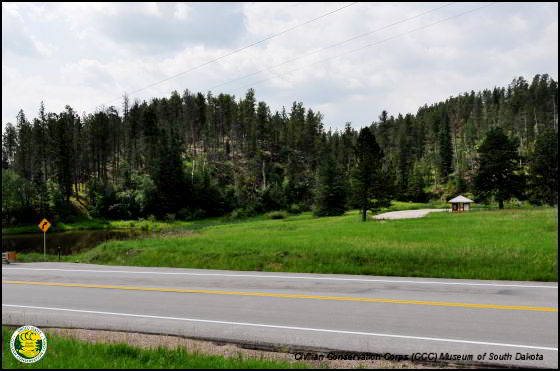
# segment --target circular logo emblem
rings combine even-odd
[[[38,361],[45,355],[47,348],[47,339],[43,332],[39,329],[33,326],[24,326],[17,329],[12,335],[10,345],[11,351],[15,358],[24,363],[33,363]]]

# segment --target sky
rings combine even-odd
[[[113,105],[120,110],[125,91],[133,101],[169,96],[172,91],[227,93],[242,97],[251,86],[255,89],[257,100],[266,102],[273,110],[289,109],[295,100],[322,114],[325,128],[342,129],[347,121],[357,129],[377,119],[383,109],[394,115],[418,112],[418,108],[467,92],[508,85],[515,77],[523,76],[530,81],[534,75],[547,73],[558,81],[558,4],[553,3],[274,3],[2,3],[2,126],[14,120],[21,108],[29,119],[36,117],[42,100],[48,112],[61,112],[67,104],[80,114]],[[221,57],[254,43],[252,47]]]

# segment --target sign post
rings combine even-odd
[[[50,228],[51,224],[45,217],[39,224],[38,226],[40,230],[42,230],[44,234],[44,256],[46,260],[46,233],[49,228]]]

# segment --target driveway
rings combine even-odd
[[[411,210],[399,211],[389,212],[373,216],[374,219],[382,220],[385,219],[398,219],[415,218],[419,218],[424,216],[431,212],[444,212],[449,210],[447,209],[421,209],[417,210]]]

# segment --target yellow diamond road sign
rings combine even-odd
[[[45,217],[38,225],[40,229],[44,232],[45,232],[50,228],[51,224]]]

